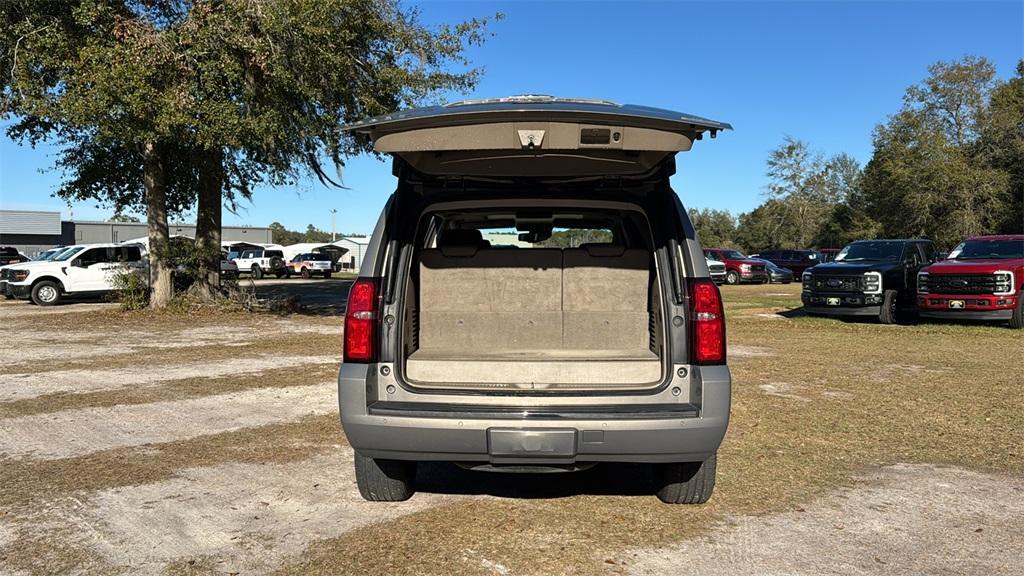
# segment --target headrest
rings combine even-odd
[[[438,243],[439,247],[458,246],[468,246],[479,247],[483,241],[482,233],[476,229],[448,229],[443,231]]]
[[[591,257],[619,257],[623,255],[625,250],[625,246],[621,245],[606,243],[585,243],[580,245],[580,248],[586,251]]]

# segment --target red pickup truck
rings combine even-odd
[[[736,250],[719,248],[710,248],[704,250],[705,257],[709,257],[725,263],[727,270],[725,280],[727,284],[737,284],[741,282],[762,283],[769,283],[769,278],[765,262],[749,258]]]
[[[1022,289],[1024,282],[1024,235],[976,236],[966,240],[951,251],[948,257],[921,270],[918,275],[917,292],[917,306],[921,317],[974,320],[997,320],[1008,321],[1010,326],[1017,329],[1024,327]]]

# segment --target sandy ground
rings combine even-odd
[[[113,566],[135,574],[160,574],[167,565],[185,559],[198,559],[222,573],[255,573],[277,568],[319,539],[337,536],[356,528],[438,505],[452,497],[426,495],[401,504],[380,506],[363,500],[356,489],[350,448],[337,446],[316,457],[293,464],[231,464],[184,470],[174,479],[158,483],[101,491],[78,505],[50,511],[80,528],[89,545]]]
[[[156,365],[146,364],[144,358],[140,358],[138,366],[106,370],[78,369],[0,375],[0,402],[16,401],[48,394],[63,393],[75,393],[150,385],[177,379],[252,374],[257,375],[264,370],[293,366],[297,368],[310,365],[336,363],[340,360],[335,356],[280,356],[268,354],[257,357],[239,358],[211,363]]]
[[[66,410],[55,413],[17,417],[0,420],[0,456],[12,458],[29,457],[39,459],[68,458],[102,450],[161,442],[167,442],[286,421],[293,421],[308,415],[336,411],[336,390],[333,381],[317,385],[282,388],[267,388],[201,398],[148,404]]]
[[[485,515],[478,513],[508,499],[523,513],[545,508],[556,518],[570,508],[605,500],[686,522],[693,517],[644,497],[642,504],[617,500],[617,494],[516,497],[515,491],[490,496],[445,494],[490,494],[488,474],[465,473],[469,489],[431,490],[400,504],[367,503],[360,498],[353,478],[352,455],[339,429],[315,444],[296,436],[275,457],[253,450],[240,462],[232,452],[202,461],[176,443],[244,431],[262,434],[272,425],[295,423],[311,414],[336,414],[335,383],[312,381],[277,387],[256,385],[243,391],[136,404],[51,410],[0,420],[0,467],[49,470],[74,457],[74,474],[103,476],[89,466],[139,467],[178,445],[184,464],[140,482],[129,472],[97,487],[50,494],[44,489],[10,498],[16,505],[0,510],[0,573],[162,574],[169,573],[263,574],[278,568],[288,572],[337,538],[351,537],[369,559],[390,543],[360,541],[383,525],[396,540],[423,536],[390,529],[392,523],[432,531],[412,522],[424,513],[469,514],[450,525],[458,532]],[[665,545],[605,550],[599,532],[589,540],[567,542],[595,555],[592,573],[648,575],[707,574],[739,575],[1024,574],[1019,552],[1024,538],[1024,478],[921,464],[889,466],[862,472],[853,487],[829,492],[786,512],[760,516],[718,515],[701,537]],[[143,325],[128,327],[117,336],[141,356],[138,366],[111,368],[90,365],[87,359],[110,348],[111,335],[103,331],[62,334],[61,315],[97,308],[88,304],[46,308],[0,304],[3,318],[38,318],[15,340],[0,342],[0,352],[20,362],[53,358],[53,338],[63,338],[63,358],[82,358],[81,368],[0,375],[0,402],[141,386],[155,386],[177,379],[253,374],[284,366],[334,363],[340,319],[267,318],[261,327],[192,326],[183,318],[182,326],[157,333]],[[322,334],[324,345],[306,355],[262,356],[204,363],[187,357],[187,346],[266,342],[283,333]],[[750,395],[801,407],[856,401],[864,392],[814,387],[780,370],[747,379]],[[497,575],[559,573],[540,568],[520,570],[489,543],[455,549],[452,565],[467,573]],[[737,367],[777,362],[787,350],[745,343],[729,346]],[[485,529],[526,558],[539,543],[503,531],[508,518],[497,518]],[[891,377],[934,375],[936,369],[894,358],[878,370]],[[182,361],[166,365],[147,365],[145,348],[182,348]],[[332,310],[337,284],[308,284],[322,295],[325,314]],[[343,573],[326,561],[311,572]],[[415,549],[401,565],[416,574]],[[294,446],[303,444],[311,451],[294,455]],[[552,531],[551,542],[564,535]]]
[[[736,517],[707,536],[671,547],[634,550],[622,556],[620,564],[632,575],[697,574],[782,576],[787,575],[956,575],[961,574],[1024,575],[1021,552],[1024,545],[1024,479],[925,465],[896,465],[861,476],[859,486],[836,493],[797,511],[760,517]]]

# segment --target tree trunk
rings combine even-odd
[[[222,214],[223,152],[219,149],[204,149],[199,152],[199,184],[197,211],[197,225],[195,245],[198,255],[198,271],[196,283],[193,289],[196,293],[208,298],[214,295],[220,287],[220,265]]]
[[[144,184],[146,196],[150,274],[150,307],[156,309],[167,307],[172,295],[172,272],[169,262],[169,234],[167,218],[167,210],[165,161],[158,143],[147,142],[142,147],[144,166]]]

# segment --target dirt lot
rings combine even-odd
[[[702,507],[668,507],[649,495],[647,470],[640,466],[603,466],[576,475],[510,476],[466,472],[447,465],[422,466],[419,493],[407,504],[369,504],[359,499],[351,467],[351,453],[338,424],[334,383],[341,342],[340,319],[348,281],[259,282],[261,294],[300,293],[309,313],[284,316],[232,314],[123,314],[109,305],[81,304],[53,309],[1,301],[0,382],[0,574],[196,574],[219,573],[346,574],[1023,574],[1019,553],[1024,537],[1024,389],[1018,361],[1024,349],[1022,336],[1003,327],[945,324],[886,326],[804,317],[798,313],[797,285],[726,287],[730,349],[735,386],[732,427],[720,452],[718,486],[712,502]]]

